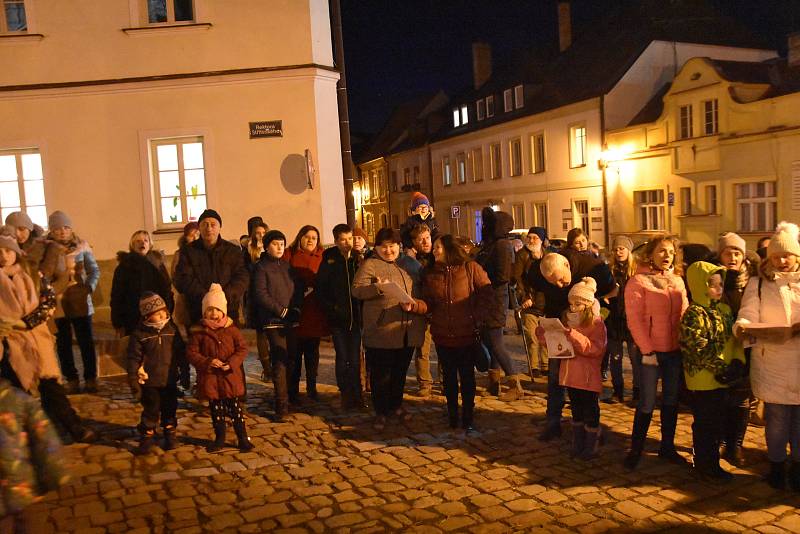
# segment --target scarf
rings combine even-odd
[[[145,320],[143,323],[145,326],[153,328],[160,332],[163,328],[169,321],[170,319],[169,315],[167,315],[167,318],[161,321],[153,322]]]
[[[233,322],[228,316],[224,316],[218,320],[211,320],[204,317],[201,321],[203,325],[213,330],[216,330],[221,328],[225,328],[231,325]]]
[[[30,313],[38,306],[38,296],[31,278],[25,274],[19,264],[15,264],[10,268],[10,273],[0,272],[0,317],[10,320],[18,320]],[[12,330],[4,340],[7,344],[2,357],[8,357],[11,366],[25,391],[34,391],[37,387],[39,376],[39,353],[36,340],[29,330]]]

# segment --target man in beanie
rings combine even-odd
[[[201,238],[180,248],[180,257],[176,268],[173,282],[177,290],[185,297],[191,321],[196,324],[202,317],[202,299],[212,283],[220,284],[228,301],[229,316],[235,321],[238,317],[239,305],[249,285],[249,274],[242,257],[241,248],[221,238],[220,233],[222,222],[221,216],[214,210],[206,209],[198,219]]]
[[[164,435],[163,450],[170,450],[176,447],[177,403],[177,386],[179,359],[185,351],[185,345],[169,315],[166,303],[162,297],[152,291],[145,291],[139,301],[140,323],[131,336],[128,348],[128,377],[133,397],[140,398],[143,410],[138,428],[141,442],[135,452],[139,454],[149,453],[155,443],[155,429],[160,419]]]
[[[539,319],[544,313],[544,304],[543,295],[528,284],[526,276],[531,268],[538,269],[539,263],[545,254],[550,252],[547,230],[543,227],[535,226],[530,228],[525,240],[524,246],[516,253],[515,259],[513,280],[521,310],[521,316],[524,341],[527,345],[527,352],[532,378],[538,377],[547,373],[547,355],[546,346],[539,343],[534,333],[539,323]]]
[[[414,192],[411,201],[411,214],[400,228],[402,241],[405,248],[411,248],[413,245],[410,235],[411,229],[418,225],[423,224],[428,226],[430,230],[432,241],[435,241],[439,234],[439,228],[429,201],[427,197],[420,192]]]

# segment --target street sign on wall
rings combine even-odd
[[[249,134],[251,139],[255,138],[278,137],[283,137],[282,124],[282,120],[275,120],[271,121],[267,121],[249,122]]]
[[[458,205],[452,205],[451,208],[451,218],[455,219],[459,219],[460,217],[460,206]]]

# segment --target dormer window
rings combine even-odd
[[[503,94],[504,106],[504,111],[509,112],[513,110],[513,95],[511,89],[506,89]]]
[[[466,105],[462,105],[460,109],[461,115],[461,124],[464,125],[468,123],[469,121],[468,110],[468,106]]]
[[[494,116],[495,112],[494,99],[494,95],[490,95],[486,97],[486,117],[489,118]]]
[[[453,110],[453,126],[458,128],[461,124],[460,119],[460,112],[457,108]]]
[[[476,103],[476,110],[477,120],[483,120],[485,117],[485,100],[483,99],[479,99]]]
[[[453,126],[458,127],[467,124],[469,120],[468,111],[468,105],[463,105],[458,108],[453,109]]]
[[[524,105],[524,94],[523,85],[518,85],[514,87],[514,99],[515,109],[521,109]]]

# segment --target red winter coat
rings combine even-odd
[[[297,337],[318,338],[330,335],[325,312],[316,296],[316,291],[312,291],[304,297],[300,316],[299,325],[295,330]],[[301,281],[306,289],[315,289],[317,273],[322,260],[323,249],[319,248],[310,253],[301,249],[294,250],[287,248],[282,259],[291,265],[296,280]]]
[[[245,392],[245,385],[242,364],[248,353],[248,347],[240,331],[234,324],[227,327],[214,330],[204,326],[198,325],[191,328],[191,336],[186,352],[187,359],[196,368],[198,393],[201,398],[215,400],[241,397]],[[230,369],[226,371],[209,366],[214,357],[229,364]]]

